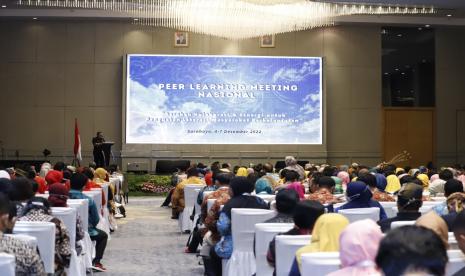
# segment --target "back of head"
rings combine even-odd
[[[292,214],[296,205],[299,201],[300,200],[299,196],[295,190],[287,189],[283,189],[278,192],[275,199],[276,201],[276,206],[277,210],[279,213]]]
[[[453,179],[453,173],[452,171],[448,169],[446,169],[442,170],[439,174],[439,178],[445,181],[448,181],[449,179]]]
[[[450,179],[448,180],[447,180],[444,186],[444,192],[446,197],[450,196],[452,194],[457,192],[460,193],[464,193],[463,184],[461,181],[454,179]]]
[[[335,176],[335,174],[336,168],[331,166],[328,166],[324,168],[322,173],[323,173],[324,176],[330,176],[328,177]]]
[[[14,201],[23,201],[28,200],[34,196],[34,194],[31,180],[28,179],[24,177],[18,177],[11,181],[11,186],[10,199]]]
[[[316,251],[324,252],[337,251],[339,250],[339,239],[340,235],[343,230],[349,223],[348,219],[344,216],[340,214],[334,213],[327,213],[329,214],[324,214],[319,217],[316,222],[312,232],[312,243],[318,244],[317,245]]]
[[[288,182],[294,182],[298,180],[300,176],[299,175],[296,171],[292,170],[286,170],[284,174],[285,181]]]
[[[255,186],[253,182],[252,184],[247,178],[248,177],[239,176],[235,176],[237,177],[232,178],[230,182],[230,187],[233,193],[233,197],[236,197],[241,195],[245,193],[250,193],[254,190]]]
[[[430,229],[436,233],[441,239],[447,248],[448,248],[448,227],[444,219],[437,215],[436,212],[428,212],[417,219],[415,225],[424,227]]]
[[[311,200],[305,200],[298,202],[294,209],[294,213],[293,217],[295,225],[301,229],[313,229],[315,223],[318,218],[325,213],[324,206],[320,202]]]
[[[273,165],[269,163],[265,163],[262,168],[265,173],[272,173],[273,171]]]
[[[197,177],[199,173],[199,172],[198,168],[194,167],[190,167],[192,168],[187,169],[186,173],[188,178],[191,177]]]
[[[376,178],[373,174],[369,173],[367,174],[363,174],[358,177],[357,180],[363,182],[367,185],[372,188],[376,188],[377,186],[377,182]]]
[[[285,158],[285,162],[286,166],[292,166],[297,164],[297,160],[292,156],[286,156]]]
[[[340,256],[342,267],[355,266],[365,261],[369,261],[374,262],[379,246],[379,244],[383,236],[379,226],[373,221],[369,219],[364,219],[352,223],[347,226],[341,234],[340,239]]]
[[[88,178],[85,174],[81,173],[76,173],[71,176],[70,183],[71,189],[78,190],[82,190],[88,181]]]
[[[48,201],[52,207],[67,207],[68,191],[65,185],[60,183],[54,183],[56,184],[52,184],[49,188],[49,194]]]
[[[59,171],[63,171],[66,167],[65,163],[60,161],[58,162],[56,162],[53,168],[55,170]]]
[[[386,276],[397,275],[403,275],[409,272],[420,272],[432,275],[444,275],[446,266],[448,259],[446,248],[439,236],[431,230],[423,227],[413,226],[405,226],[392,229],[381,242],[376,259],[376,263],[382,270]]]
[[[400,189],[398,194],[397,203],[399,210],[408,211],[418,211],[422,204],[422,197],[423,189],[420,185],[413,183],[406,183]]]
[[[416,178],[411,176],[407,174],[404,174],[403,176],[399,178],[399,181],[401,185],[405,183],[412,183],[415,179],[416,181]]]
[[[372,195],[372,194],[368,187],[364,182],[360,181],[353,181],[355,182],[350,182],[347,186],[346,194],[347,194],[348,201],[367,202],[371,199]]]
[[[85,167],[82,172],[85,176],[87,176],[88,179],[93,179],[94,175],[93,170],[89,167]]]
[[[320,188],[326,188],[331,189],[335,186],[335,182],[333,178],[327,176],[323,176],[319,178],[317,183]]]
[[[50,170],[45,177],[45,179],[48,185],[50,185],[56,183],[61,183],[63,178],[63,175],[62,171],[56,170]]]
[[[219,173],[215,175],[215,179],[219,184],[220,185],[229,185],[229,184],[231,180],[234,176],[232,173]]]

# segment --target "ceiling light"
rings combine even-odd
[[[395,68],[395,71],[399,71],[399,69],[397,68]]]
[[[419,27],[418,30],[420,31],[424,28],[421,27]]]
[[[35,20],[39,19],[36,17],[31,18],[34,20]]]
[[[402,37],[402,34],[397,34],[398,37]]]
[[[401,15],[420,14],[428,14],[436,12],[433,8],[408,6],[396,6],[355,3],[348,4],[344,3],[330,3],[321,1],[293,0],[181,0],[146,1],[134,0],[108,0],[104,1],[98,0],[31,0],[25,1],[19,0],[19,5],[28,6],[95,9],[118,13],[124,13],[132,17],[141,18],[136,23],[141,25],[158,26],[232,39],[243,39],[288,32],[305,30],[319,27],[332,26],[338,17],[350,15],[378,15],[397,14]]]
[[[445,16],[449,17],[452,17],[452,14],[448,14]]]
[[[6,8],[7,6],[6,5],[2,5],[1,8]]]
[[[132,19],[135,21],[136,21],[140,20],[137,18]]]
[[[428,28],[431,26],[428,24],[426,24],[425,27]]]

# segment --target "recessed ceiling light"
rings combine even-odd
[[[426,24],[425,27],[428,28],[431,26],[428,24]]]
[[[132,19],[135,21],[136,21],[140,20],[137,18]]]
[[[405,75],[405,72],[400,73],[403,75]]]
[[[385,72],[384,75],[389,75],[389,73],[387,72]]]
[[[420,31],[424,28],[421,27],[419,27],[418,30]]]
[[[445,16],[449,17],[452,17],[452,14],[448,14]]]
[[[31,19],[36,20],[39,18],[35,17]]]
[[[399,69],[397,68],[395,68],[395,71],[399,71]]]
[[[398,37],[402,37],[402,34],[397,34]]]
[[[6,5],[2,5],[1,8],[6,8],[7,6]]]

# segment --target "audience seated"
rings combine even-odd
[[[385,219],[378,222],[383,232],[387,232],[391,227],[391,223],[395,221],[410,221],[418,219],[422,215],[419,211],[422,205],[422,194],[423,190],[421,186],[417,184],[413,183],[406,183],[401,189],[398,194],[397,201],[398,212],[396,216],[392,218]]]
[[[446,248],[440,237],[433,231],[424,227],[412,226],[404,226],[392,230],[384,237],[380,244],[378,252],[375,260],[377,265],[386,276],[403,275],[445,275],[445,270],[448,259]]]
[[[457,214],[452,227],[453,232],[459,248],[465,255],[465,211],[461,211]],[[465,267],[460,270],[454,274],[454,276],[458,276],[465,275]]]
[[[17,177],[11,181],[11,188],[9,193],[9,197],[11,201],[15,202],[17,210],[18,217],[21,217],[23,214],[23,209],[26,204],[30,199],[34,197],[35,193],[34,193],[32,184],[30,180],[24,177]]]
[[[301,182],[297,180],[299,179],[299,177],[298,173],[296,171],[290,170],[286,170],[284,174],[285,178],[285,189],[290,189],[296,191],[300,199],[304,199],[305,189]]]
[[[56,183],[49,186],[49,194],[48,201],[51,207],[68,207],[67,202],[69,196],[69,192],[63,184]],[[77,213],[76,228],[76,236],[75,245],[76,251],[78,255],[81,253],[82,249],[78,242],[84,238],[84,230],[82,227],[82,223],[81,219]]]
[[[70,242],[69,233],[64,224],[61,220],[51,215],[51,211],[50,206],[47,200],[39,197],[36,197],[28,201],[27,205],[23,208],[23,216],[19,217],[17,221],[38,221],[51,222],[56,225],[55,236],[55,275],[66,275],[65,268],[68,268],[70,264],[71,254],[71,249]],[[56,185],[64,185],[58,183]]]
[[[447,250],[449,248],[448,239],[448,228],[446,222],[439,216],[434,212],[428,212],[417,219],[415,225],[424,227],[432,230],[433,231],[440,237],[444,244]]]
[[[210,168],[207,168],[206,175],[205,173],[204,179],[206,186],[198,193],[197,202],[200,206],[202,204],[204,196],[204,192],[207,191],[216,191],[218,187],[215,180],[216,175],[220,172],[219,166],[219,162],[213,162]]]
[[[428,175],[421,173],[417,175],[417,180],[418,178],[421,182],[424,190],[427,191],[429,187],[429,179]]]
[[[371,199],[372,194],[368,186],[364,182],[358,181],[354,181],[356,182],[351,182],[347,185],[347,189],[346,193],[348,202],[336,209],[336,211],[346,209],[363,208],[367,208],[376,207],[380,209],[380,220],[387,219],[387,215],[384,209],[379,202],[375,201]]]
[[[46,276],[44,265],[36,249],[24,241],[17,239],[10,235],[2,235],[6,233],[11,233],[15,223],[16,215],[16,210],[15,206],[4,193],[0,193],[0,233],[1,237],[0,242],[0,252],[11,254],[15,256],[16,262],[16,276],[27,276],[31,275],[40,276]]]
[[[296,171],[299,175],[299,179],[297,180],[304,180],[306,176],[305,173],[305,171],[302,166],[299,165],[296,159],[292,156],[286,156],[285,159],[285,165],[286,165],[285,169]]]
[[[187,170],[187,179],[183,180],[177,185],[173,193],[171,201],[172,207],[172,218],[178,218],[180,213],[184,210],[185,205],[184,196],[184,187],[187,185],[205,185],[205,182],[198,177],[199,173],[197,168],[192,167]]]
[[[276,195],[275,199],[276,203],[277,215],[272,218],[265,221],[264,223],[293,223],[293,215],[295,207],[300,200],[297,192],[291,189],[286,189],[284,190],[280,190]]]
[[[294,226],[292,229],[286,232],[277,235],[310,235],[313,229],[314,225],[316,221],[320,216],[324,214],[324,206],[317,201],[304,200],[299,202],[298,202],[294,210],[293,216]],[[275,238],[269,243],[269,248],[267,254],[267,260],[270,265],[275,268],[276,253],[275,246]],[[275,269],[273,275],[277,275]]]
[[[343,191],[345,191],[348,183],[350,182],[350,177],[348,172],[343,170],[339,172],[338,172],[337,176],[340,180],[341,178],[341,184]]]
[[[401,186],[399,179],[394,173],[395,172],[387,172],[386,175],[387,185],[385,189],[385,191],[390,193],[394,193],[400,190]]]
[[[465,204],[465,193],[453,193],[448,197],[446,202],[448,210],[448,214],[447,214],[441,217],[446,221],[449,230],[451,233],[453,224],[456,218],[457,214],[464,210]]]
[[[312,193],[306,196],[306,199],[319,201],[322,204],[330,204],[340,202],[333,194],[335,188],[335,184],[334,180],[330,177],[322,176],[318,178],[314,177],[310,187],[310,190]]]
[[[383,236],[383,235],[378,225],[372,220],[368,219],[357,221],[348,225],[341,234],[339,240],[341,267],[341,269],[335,272],[328,274],[328,276],[369,275],[380,275],[378,270],[374,261],[378,250],[379,244]]]
[[[312,232],[311,242],[310,244],[299,249],[296,253],[296,257],[294,260],[289,276],[295,276],[300,275],[301,255],[305,253],[318,252],[330,252],[339,251],[339,237],[344,228],[349,224],[348,219],[343,216],[339,214],[332,213],[330,214],[324,214],[319,217],[316,222]]]
[[[95,202],[90,198],[81,192],[88,181],[88,177],[81,173],[75,173],[71,178],[71,189],[69,192],[69,199],[87,199],[89,204],[89,208],[88,225],[88,232],[90,236],[91,240],[96,242],[96,254],[93,260],[93,269],[100,271],[107,271],[101,263],[108,239],[108,235],[103,231],[96,227],[100,220],[98,211]]]
[[[378,184],[378,177],[380,183],[387,183],[384,176],[380,174],[376,174],[380,176],[376,176],[370,173],[366,174],[364,174],[358,177],[358,181],[361,181],[365,183],[369,188],[372,193],[372,198],[373,200],[382,202],[389,201],[395,201],[395,199],[390,195],[384,191],[386,185],[382,186]]]
[[[442,194],[445,192],[444,188],[445,184],[448,180],[453,179],[453,175],[452,171],[448,169],[444,169],[438,174],[439,178],[434,180],[433,181],[433,177],[431,178],[431,182],[428,189],[431,195],[431,196],[435,196],[438,194]]]
[[[444,187],[444,194],[446,198],[447,198],[454,193],[464,193],[464,190],[462,182],[458,180],[454,179],[450,179],[445,182]],[[433,209],[437,214],[441,216],[446,215],[449,213],[447,206],[447,200],[445,200],[445,201],[439,204],[434,206]]]
[[[272,167],[274,166],[269,163],[267,163],[262,166],[262,173],[263,175],[256,181],[255,185],[261,187],[266,187],[264,186],[270,187],[273,192],[279,184],[279,177],[277,174],[273,173],[274,168]]]
[[[216,275],[221,275],[221,259],[229,259],[233,250],[231,227],[231,210],[234,208],[245,208],[268,209],[268,204],[262,199],[250,194],[254,189],[254,183],[249,182],[246,177],[237,176],[231,180],[230,185],[232,192],[232,198],[225,204],[223,209],[220,214],[217,224],[217,229],[221,236],[221,240],[215,245],[214,250],[211,250],[211,259],[212,269],[215,271]]]

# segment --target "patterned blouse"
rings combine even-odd
[[[321,204],[325,204],[334,202],[336,200],[335,196],[328,190],[323,188],[315,192],[306,196],[306,199],[311,200],[319,201]]]
[[[396,200],[392,197],[392,196],[387,193],[379,191],[380,190],[375,190],[373,193],[372,199],[376,201],[385,202],[389,201],[391,202]]]
[[[36,249],[28,244],[28,243],[18,239],[14,238],[14,236],[7,236],[3,235],[0,240],[0,252],[14,255],[16,260],[16,276],[46,276],[44,265]]]
[[[65,268],[69,267],[71,255],[71,250],[69,234],[67,229],[63,222],[59,219],[45,213],[45,211],[41,209],[32,209],[26,214],[18,219],[20,221],[38,221],[51,222],[56,225],[55,238],[55,275],[60,275],[66,276]]]
[[[204,222],[207,230],[211,231],[212,235],[212,240],[217,242],[220,238],[217,228],[217,222],[219,218],[220,209],[222,205],[226,204],[230,199],[229,187],[220,187],[219,189],[206,197],[205,197],[201,207],[202,209],[202,214],[206,214]],[[208,203],[207,205],[208,199],[216,199],[215,203],[214,203],[210,209],[207,214]]]

